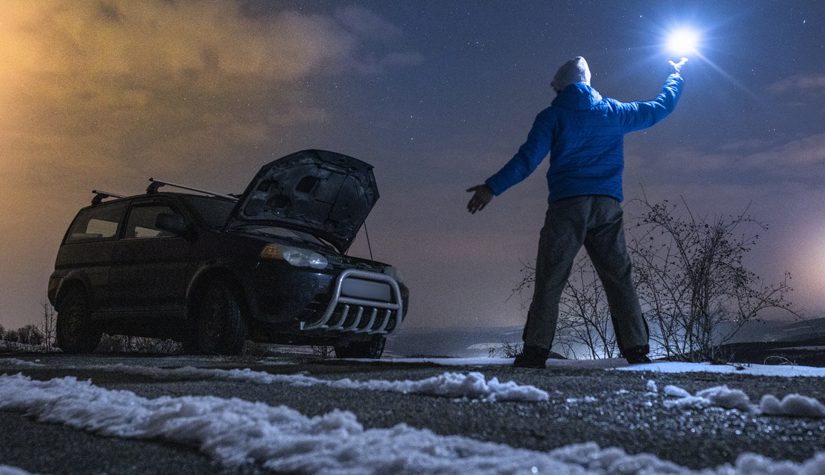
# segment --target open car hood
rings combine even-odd
[[[303,150],[278,159],[263,166],[241,196],[229,220],[229,226],[244,224],[281,224],[310,232],[328,241],[343,253],[349,248],[379,196],[371,165],[357,159],[334,152],[318,150]]]

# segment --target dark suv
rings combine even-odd
[[[338,357],[380,357],[387,335],[398,328],[406,313],[409,293],[393,266],[345,255],[379,196],[371,166],[354,158],[328,151],[304,150],[264,165],[240,197],[211,193],[179,185],[153,181],[146,194],[125,197],[97,191],[91,206],[80,209],[63,239],[49,283],[49,299],[57,310],[57,343],[63,351],[73,353],[94,351],[103,332],[178,339],[187,352],[234,354],[241,352],[247,339],[272,343],[334,346]],[[199,193],[158,192],[164,184]]]

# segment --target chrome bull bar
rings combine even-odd
[[[338,332],[378,334],[386,334],[395,329],[403,319],[403,303],[399,286],[396,280],[385,274],[354,269],[346,269],[335,280],[331,299],[321,317],[313,323],[300,322],[300,330],[322,330]],[[364,281],[368,283],[382,283],[389,286],[389,300],[380,299],[361,298],[345,294],[345,285],[348,279]],[[347,323],[354,311],[351,323]],[[361,325],[366,318],[366,323]]]

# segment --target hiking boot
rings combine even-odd
[[[644,364],[648,364],[653,362],[647,355],[639,354],[638,355],[634,355],[626,357],[627,363],[631,365]]]
[[[648,356],[648,347],[635,347],[623,352],[624,356],[629,365],[645,364],[653,363]]]
[[[549,354],[549,349],[547,349],[535,346],[524,346],[522,353],[518,354],[515,358],[513,365],[515,367],[529,368],[542,369],[546,369],[546,360]]]

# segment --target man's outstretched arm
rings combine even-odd
[[[465,191],[474,193],[466,207],[471,214],[484,208],[493,198],[524,179],[532,173],[550,151],[553,124],[551,114],[545,110],[537,116],[525,142],[514,156],[495,174],[486,180],[484,184],[473,186]]]

